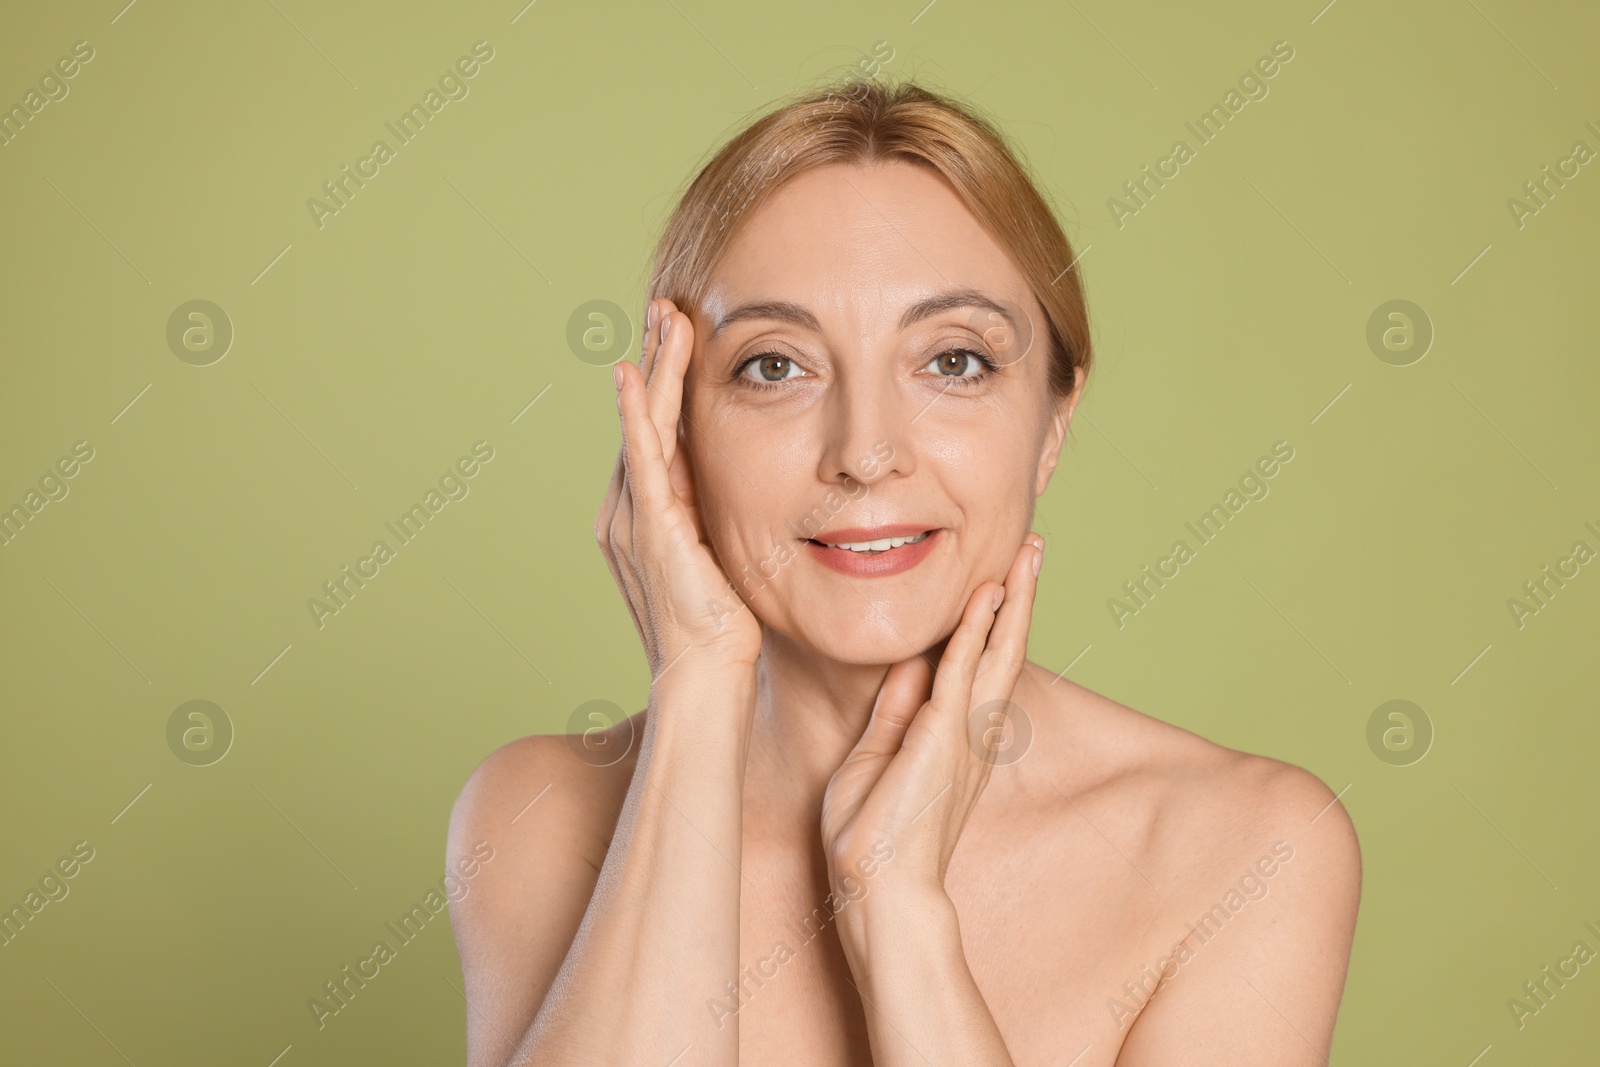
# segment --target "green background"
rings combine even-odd
[[[80,839],[97,855],[0,955],[6,1062],[311,1064],[461,1061],[465,1011],[448,919],[439,916],[319,1032],[305,1002],[440,880],[449,807],[473,766],[502,742],[561,729],[586,700],[642,707],[649,675],[590,529],[619,440],[606,357],[577,358],[566,338],[574,311],[598,299],[629,310],[617,343],[635,347],[649,250],[675,195],[722,139],[783,94],[893,50],[879,76],[916,76],[993,114],[1055,202],[1082,258],[1100,360],[1038,524],[1056,547],[1039,596],[1030,657],[1100,692],[1227,745],[1305,765],[1342,794],[1362,837],[1366,885],[1333,1061],[1572,1065],[1594,1062],[1600,982],[1592,964],[1519,1032],[1505,1003],[1600,920],[1594,779],[1600,565],[1590,564],[1519,628],[1506,602],[1599,526],[1595,269],[1600,163],[1590,163],[1520,229],[1506,202],[1580,140],[1600,150],[1595,9],[1576,3],[1119,5],[1087,0],[1057,9],[953,0],[762,7],[729,3],[331,5],[285,0],[222,6],[111,0],[74,9],[9,4],[0,41],[0,105],[16,104],[78,39],[97,54],[1,151],[0,507],[17,503],[79,439],[96,455],[0,554],[0,904],[9,909]],[[1106,604],[1280,439],[1295,459],[1137,615],[1118,628]],[[337,616],[317,627],[305,603],[482,439],[496,456]],[[1165,188],[1119,229],[1106,205],[1281,39],[1296,56]],[[320,230],[306,204],[480,39],[495,57]],[[168,348],[168,317],[194,298],[219,304],[237,335],[221,361],[194,367]],[[220,763],[188,766],[167,745],[168,718],[195,698],[220,705],[236,733]],[[1367,720],[1393,698],[1418,704],[1436,734],[1422,761],[1390,766],[1368,748]],[[1396,298],[1420,305],[1436,333],[1424,359],[1395,367],[1368,348],[1368,318]]]

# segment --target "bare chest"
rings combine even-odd
[[[1111,1067],[1127,1031],[1147,965],[1159,962],[1152,920],[1165,896],[1100,838],[1056,840],[1047,852],[1010,843],[1005,848],[963,835],[946,882],[960,920],[964,958],[1017,1066]],[[871,1065],[868,1008],[862,1001],[838,937],[825,876],[807,861],[785,869],[747,867],[741,911],[741,973],[726,984],[720,1008],[707,1008],[726,1022],[738,1019],[742,1063],[798,1065]]]

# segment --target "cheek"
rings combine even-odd
[[[741,489],[745,487],[737,474],[733,472],[731,481],[725,463],[697,463],[695,474],[697,505],[705,537],[726,568],[731,570],[745,553],[746,529],[749,502],[742,498]]]
[[[939,472],[939,480],[963,506],[971,521],[984,524],[986,518],[1020,507],[1025,509],[1032,498],[1031,490],[1037,463],[1037,444],[1030,433],[1020,433],[1018,422],[1000,426],[996,420],[985,420],[980,424],[940,427],[938,432],[927,434],[918,444],[929,465]]]
[[[929,468],[936,471],[939,485],[961,512],[963,527],[960,533],[960,554],[972,583],[990,578],[1001,581],[1033,519],[1038,446],[1031,433],[1018,432],[1017,424],[1008,427],[972,426],[923,442]]]
[[[724,566],[731,571],[771,556],[784,538],[795,509],[794,503],[801,495],[796,471],[785,468],[794,464],[781,450],[772,450],[750,440],[702,440],[689,451],[699,509],[706,536]]]

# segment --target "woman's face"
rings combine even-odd
[[[744,224],[714,272],[703,307],[688,309],[696,334],[685,389],[683,438],[707,540],[745,601],[767,626],[837,661],[882,664],[913,656],[952,633],[972,590],[984,580],[1002,581],[1031,523],[1035,498],[1045,490],[1062,444],[1072,405],[1054,400],[1047,386],[1048,332],[1042,312],[1019,271],[940,175],[897,161],[868,167],[832,165],[807,172],[785,184]]]

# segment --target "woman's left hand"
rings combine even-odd
[[[824,796],[821,825],[832,890],[852,906],[859,894],[884,904],[936,899],[944,893],[944,878],[954,847],[993,769],[995,756],[987,741],[998,720],[990,712],[1006,711],[1025,659],[1032,607],[1045,540],[1031,532],[1013,561],[1004,585],[985,581],[974,592],[934,671],[921,654],[894,664],[886,675],[864,734],[830,781]],[[858,943],[869,907],[850,906],[838,911],[841,938]]]

